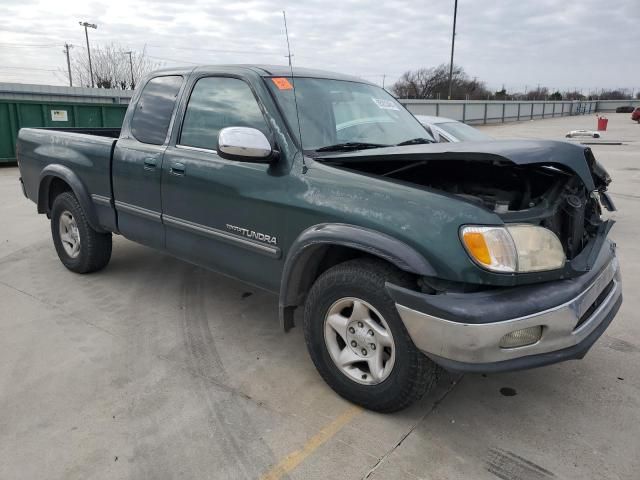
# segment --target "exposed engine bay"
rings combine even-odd
[[[601,201],[600,193],[604,193],[610,180],[604,171],[604,176],[596,182],[596,192],[589,192],[581,178],[572,172],[555,166],[538,164],[518,165],[508,162],[467,160],[408,160],[337,162],[333,158],[328,163],[338,167],[399,181],[446,193],[476,204],[495,212],[506,223],[528,223],[548,228],[558,236],[564,248],[567,259],[571,259],[580,253],[588,242],[597,235],[603,223],[601,218],[603,202],[607,209],[614,209],[609,200]]]

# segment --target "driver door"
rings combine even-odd
[[[287,177],[275,175],[271,165],[223,159],[216,153],[218,132],[225,127],[240,126],[255,128],[270,136],[268,127],[260,105],[249,84],[240,78],[224,76],[206,76],[198,79],[193,86],[185,111],[180,133],[175,145],[169,145],[164,156],[162,178],[162,204],[167,250],[177,256],[234,277],[251,279],[254,284],[278,292],[282,264],[280,244],[284,234],[284,209],[280,203],[286,191],[283,185]]]

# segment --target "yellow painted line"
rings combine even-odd
[[[348,409],[323,428],[306,442],[302,448],[289,454],[270,470],[261,477],[261,480],[279,480],[280,478],[293,470],[317,449],[337,433],[357,415],[362,411],[362,407],[353,406]]]

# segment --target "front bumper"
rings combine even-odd
[[[458,371],[481,372],[509,371],[536,367],[575,358],[582,358],[594,342],[600,337],[614,317],[622,302],[621,276],[613,244],[604,245],[591,271],[576,278],[514,288],[490,290],[478,293],[427,295],[388,284],[388,291],[394,299],[399,313],[415,345],[427,355],[445,368]],[[504,335],[514,331],[535,326],[542,326],[542,336],[535,344],[513,348],[502,348],[498,345]]]

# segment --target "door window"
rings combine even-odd
[[[136,106],[131,123],[131,133],[140,142],[149,144],[162,145],[167,135],[169,126],[183,78],[179,76],[164,76],[151,79],[145,86]]]
[[[188,103],[185,115],[179,145],[216,150],[219,131],[224,128],[238,126],[255,128],[267,134],[268,128],[261,110],[249,86],[243,81],[235,78],[219,77],[207,77],[201,79],[196,83]]]

